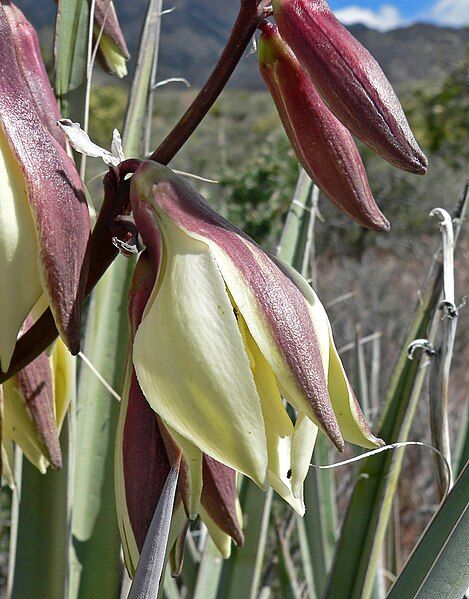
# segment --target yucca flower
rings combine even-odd
[[[37,62],[37,55],[16,50],[14,41],[16,33],[6,14],[10,7],[1,3],[0,10],[0,151],[0,261],[0,329],[2,333],[0,344],[0,368],[5,371],[9,365],[18,334],[26,318],[43,293],[54,315],[57,327],[63,339],[73,353],[78,353],[80,340],[81,307],[87,273],[88,247],[90,224],[88,209],[80,178],[73,163],[63,148],[45,127],[25,78],[27,73],[35,70],[31,63]]]
[[[415,140],[397,96],[381,68],[372,56],[335,17],[326,0],[273,0],[272,5],[275,20],[282,37],[291,48],[300,62],[307,71],[311,79],[329,108],[355,136],[392,164],[410,172],[424,174],[427,169],[427,160]]]
[[[96,0],[94,12],[94,23],[93,32],[95,44],[99,40],[97,56],[97,61],[102,68],[109,73],[121,78],[127,75],[127,67],[126,62],[131,58],[123,35],[118,20],[114,5],[112,0]]]
[[[201,451],[164,424],[147,402],[139,386],[131,360],[132,353],[131,344],[124,388],[119,411],[119,419],[116,440],[115,483],[117,512],[126,566],[131,576],[135,573],[141,549],[170,469],[176,462],[181,463],[177,492],[168,547],[173,574],[177,574],[182,564],[184,542],[189,522],[200,515],[221,554],[229,558],[232,538],[239,546],[243,541],[235,471],[205,455]],[[130,291],[129,308],[130,333],[133,338],[154,285],[155,275],[152,263],[145,252],[140,256],[134,275]]]
[[[306,72],[287,45],[280,36],[277,27],[265,21],[259,25],[261,32],[258,49],[260,71],[272,95],[285,130],[299,161],[308,174],[333,202],[344,212],[361,225],[380,231],[389,231],[389,224],[377,206],[370,189],[365,169],[359,153],[352,136],[345,126],[333,115],[324,102]]]
[[[156,277],[133,343],[132,361],[140,388],[149,404],[169,429],[210,457],[249,477],[263,489],[271,486],[300,513],[304,512],[302,485],[308,470],[318,428],[322,430],[341,452],[346,441],[368,448],[379,446],[381,442],[373,436],[356,401],[335,348],[327,315],[311,288],[297,272],[271,257],[241,231],[219,216],[190,185],[167,168],[150,161],[142,164],[131,178],[131,203],[136,226],[146,245]],[[298,414],[293,422],[282,400],[287,401]]]
[[[30,462],[34,464],[41,473],[45,473],[49,465],[56,469],[62,467],[62,458],[59,437],[68,407],[75,393],[76,359],[69,352],[62,341],[58,339],[48,353],[43,353],[17,374],[1,385],[0,390],[3,401],[2,436],[2,449],[4,474],[12,470],[13,462],[13,443],[19,447]],[[29,317],[27,321],[28,327],[33,323]]]

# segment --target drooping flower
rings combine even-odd
[[[24,77],[31,70],[27,64],[20,68],[18,61],[35,61],[37,57],[26,53],[16,52],[10,21],[6,18],[6,9],[2,3],[0,7],[0,54],[2,58],[0,76],[0,260],[0,328],[2,335],[0,346],[0,368],[4,371],[8,368],[19,330],[39,298],[44,292],[62,338],[74,354],[79,351],[81,310],[87,271],[90,225],[88,209],[80,178],[72,162],[63,148],[44,126]]]
[[[126,565],[130,575],[134,575],[146,535],[171,466],[181,460],[181,465],[169,544],[173,574],[180,570],[183,556],[183,544],[190,519],[194,519],[199,513],[221,554],[226,558],[230,554],[232,538],[239,546],[243,541],[238,506],[236,484],[236,473],[231,469],[205,455],[188,441],[181,437],[158,417],[147,402],[139,386],[132,363],[130,349],[123,395],[121,400],[116,440],[115,483],[117,512]],[[154,285],[155,271],[145,251],[140,257],[134,275],[130,292],[129,305],[130,334],[133,338]]]
[[[104,70],[121,78],[127,75],[127,69],[126,62],[131,58],[123,35],[118,20],[114,5],[112,0],[96,0],[94,12],[94,25],[93,32],[95,44],[99,40],[97,56],[97,61]],[[100,35],[102,29],[101,38]]]
[[[3,401],[2,442],[2,453],[4,457],[4,471],[12,471],[13,459],[13,443],[19,446],[25,455],[38,469],[41,473],[45,473],[49,465],[56,469],[62,466],[62,458],[59,437],[68,407],[75,393],[76,359],[69,352],[59,338],[55,343],[49,355],[44,352],[16,375],[4,383],[0,388]],[[32,322],[28,316],[27,325],[31,326]]]
[[[427,167],[427,160],[415,140],[399,101],[390,83],[373,57],[347,30],[336,18],[325,0],[273,0],[274,17],[282,37],[291,48],[305,69],[329,108],[353,134],[393,165],[417,174],[425,174]]]
[[[248,476],[263,489],[270,485],[299,512],[303,513],[302,485],[308,470],[318,426],[340,451],[344,448],[344,440],[366,447],[377,447],[381,442],[372,435],[350,387],[332,339],[331,328],[323,307],[309,285],[294,270],[272,258],[242,232],[218,215],[194,189],[169,169],[150,161],[142,164],[131,179],[131,201],[134,219],[157,274],[133,342],[133,364],[140,388],[149,404],[167,427],[208,456]],[[283,397],[298,413],[294,424],[283,403]]]
[[[315,88],[311,80],[290,49],[280,36],[276,27],[264,21],[260,26],[262,32],[259,39],[259,64],[261,73],[272,95],[286,132],[299,161],[310,176],[337,206],[361,225],[380,231],[389,231],[389,224],[380,211],[374,200],[369,186],[365,169],[359,153],[351,134],[330,111]]]

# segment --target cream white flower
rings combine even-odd
[[[302,485],[308,470],[318,428],[322,430],[339,450],[344,450],[344,440],[370,449],[382,443],[372,435],[354,396],[335,348],[327,315],[312,289],[294,270],[272,258],[242,232],[217,214],[190,185],[167,168],[152,162],[145,162],[131,178],[131,199],[134,219],[152,261],[156,279],[134,339],[133,363],[140,387],[150,405],[166,425],[205,454],[248,476],[263,489],[271,486],[300,513],[304,512]],[[297,414],[294,424],[282,400],[293,406]]]

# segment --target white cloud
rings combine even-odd
[[[469,0],[438,0],[430,11],[431,18],[441,24],[458,27],[469,24]]]
[[[360,7],[353,5],[334,11],[336,16],[343,24],[348,25],[360,23],[376,30],[384,31],[396,28],[404,24],[404,21],[397,7],[390,4],[385,4],[375,10]],[[441,0],[441,3],[452,3],[456,4],[459,0]],[[460,3],[468,4],[469,0],[460,0]]]

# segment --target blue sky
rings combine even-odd
[[[454,27],[460,27],[464,25],[469,25],[469,0],[328,0],[337,17],[347,24],[361,22],[371,27],[383,30],[391,29],[396,27],[408,25],[414,22],[431,22]]]

